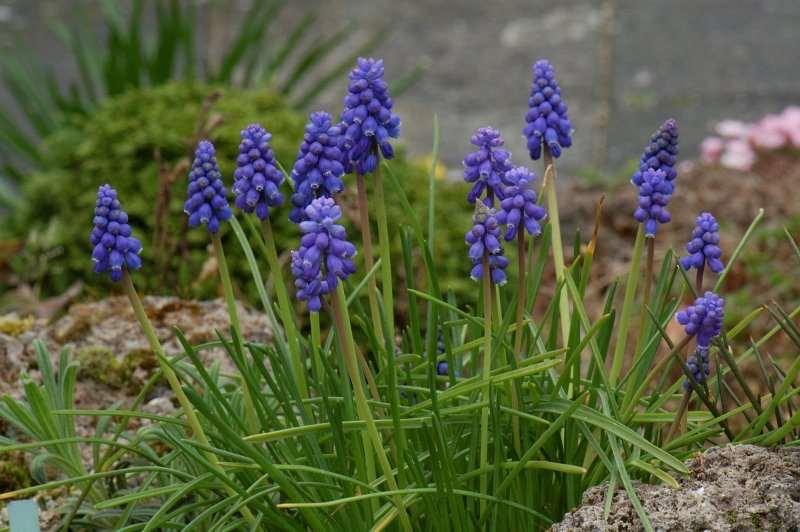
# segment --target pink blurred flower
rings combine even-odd
[[[800,128],[798,128],[793,130],[788,133],[789,140],[794,148],[800,148]]]
[[[749,171],[752,167],[755,161],[756,155],[749,143],[744,140],[732,140],[727,143],[726,148],[720,159],[720,164],[729,168],[744,171]]]
[[[785,109],[781,115],[783,120],[784,130],[793,147],[800,148],[800,106],[790,106]]]
[[[786,122],[794,127],[800,127],[800,106],[789,106],[780,114],[785,120]]]
[[[718,123],[715,129],[720,136],[730,138],[744,138],[748,135],[751,125],[741,121],[733,120],[725,120]]]
[[[728,168],[746,171],[750,170],[756,159],[757,151],[768,151],[792,147],[796,149],[800,148],[800,106],[788,106],[779,114],[768,114],[755,123],[747,123],[736,120],[723,120],[716,125],[715,130],[719,136],[714,136],[704,139],[700,147],[702,161],[707,164],[720,164]]]
[[[766,115],[750,129],[748,137],[751,143],[758,148],[768,150],[778,149],[782,147],[786,144],[787,136],[785,132],[784,121],[782,115]]]
[[[703,140],[700,146],[701,158],[704,163],[711,164],[715,164],[719,162],[721,156],[725,149],[725,141],[719,137],[708,137]]]

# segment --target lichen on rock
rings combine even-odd
[[[722,531],[745,530],[800,530],[800,448],[789,447],[770,449],[749,445],[731,445],[709,449],[688,462],[690,476],[679,479],[679,488],[675,489],[662,485],[635,483],[635,490],[654,528],[659,531],[684,531],[705,530]],[[581,506],[566,515],[562,521],[550,529],[555,532],[580,530],[595,531],[638,531],[644,529],[624,489],[618,488],[614,495],[609,516],[604,520],[603,505],[608,486],[604,484],[590,489],[584,494]]]
[[[11,313],[0,316],[0,334],[3,334],[16,337],[31,329],[35,323],[35,318],[30,316],[24,317],[20,317],[15,313]]]

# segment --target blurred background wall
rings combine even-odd
[[[404,138],[413,153],[424,153],[430,149],[432,114],[438,112],[442,133],[442,154],[448,166],[458,165],[472,129],[489,123],[501,129],[514,153],[523,154],[525,149],[519,134],[530,80],[530,63],[540,57],[548,57],[555,66],[576,129],[574,146],[562,163],[571,170],[587,167],[610,169],[638,156],[648,136],[666,116],[674,116],[680,121],[683,153],[692,156],[714,122],[727,117],[752,119],[797,101],[800,89],[800,2],[793,0],[629,0],[501,1],[293,0],[280,15],[284,20],[269,39],[277,39],[308,11],[320,16],[315,32],[335,31],[343,21],[352,21],[351,31],[366,35],[376,29],[390,33],[375,52],[385,58],[390,79],[421,64],[426,73],[397,103],[404,124]],[[90,5],[87,23],[101,32],[99,16],[92,20],[92,3],[69,0],[0,0],[0,44],[4,54],[28,46],[66,77],[76,76],[68,51],[51,31],[53,23],[73,21],[77,4]],[[210,61],[218,44],[231,36],[250,1],[236,0],[227,2],[200,2]],[[340,104],[341,83],[329,88],[314,102],[335,112]]]

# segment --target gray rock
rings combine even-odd
[[[635,483],[635,490],[655,529],[666,531],[800,530],[800,448],[782,448],[770,449],[749,445],[732,445],[707,450],[687,463],[691,476],[679,479],[680,488],[674,489],[667,486]],[[607,488],[605,484],[590,489],[584,494],[582,505],[566,515],[562,521],[550,529],[555,532],[582,530],[601,531],[635,531],[644,530],[624,489],[618,488],[614,495],[611,510],[606,522],[603,518],[603,505]]]

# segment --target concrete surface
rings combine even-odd
[[[354,21],[361,37],[378,28],[389,27],[391,34],[375,53],[386,58],[388,77],[397,77],[419,63],[429,67],[426,76],[396,102],[403,121],[403,138],[414,154],[430,150],[432,114],[438,112],[442,134],[442,154],[447,165],[458,167],[473,129],[486,123],[500,128],[519,163],[528,160],[520,134],[529,86],[531,62],[545,56],[554,64],[575,127],[574,146],[562,157],[562,168],[572,170],[593,165],[613,169],[639,155],[650,134],[664,118],[673,116],[680,121],[683,154],[690,157],[715,122],[728,117],[752,119],[800,101],[800,3],[795,0],[564,0],[554,3],[542,0],[462,1],[430,0],[293,0],[282,15],[279,27],[284,31],[308,9],[320,13],[319,30],[330,33],[347,21]],[[8,49],[32,41],[34,53],[43,54],[65,76],[75,75],[65,60],[65,49],[47,33],[45,19],[68,19],[75,1],[0,0],[0,46]],[[228,2],[203,2],[210,44],[234,31],[232,22],[249,2],[239,0]],[[323,95],[317,105],[337,112],[344,83]]]

